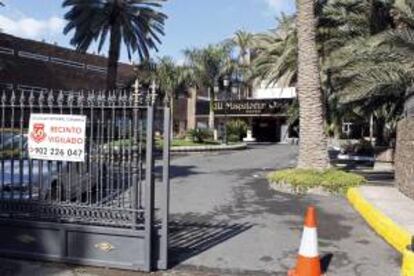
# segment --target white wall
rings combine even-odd
[[[296,88],[294,87],[279,87],[275,85],[276,86],[268,86],[264,83],[262,81],[261,85],[253,89],[253,91],[252,95],[254,99],[265,99],[286,98],[295,98],[296,96]]]

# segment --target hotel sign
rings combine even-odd
[[[267,99],[263,100],[242,100],[220,101],[215,101],[214,106],[214,110],[216,114],[232,114],[230,115],[240,114],[286,114],[289,107],[292,102],[292,99]]]

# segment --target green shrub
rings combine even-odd
[[[197,129],[192,129],[187,132],[187,135],[191,141],[198,143],[201,143],[205,141],[212,140],[213,140],[213,133],[212,131],[208,129],[204,129],[196,128]]]
[[[242,139],[246,136],[247,132],[247,124],[245,121],[238,119],[234,120],[231,120],[231,121],[227,123],[227,130],[228,140],[231,142],[237,142],[242,141]]]
[[[237,143],[235,142],[240,142],[241,140],[239,135],[231,134],[229,135],[228,136],[228,142],[232,142]]]
[[[271,173],[267,176],[269,181],[275,183],[290,185],[295,193],[305,193],[310,189],[320,187],[324,190],[333,193],[345,193],[349,188],[361,185],[366,183],[366,179],[362,176],[334,169],[330,169],[323,171],[308,169],[288,169]]]

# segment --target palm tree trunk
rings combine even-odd
[[[107,78],[107,90],[115,90],[116,88],[118,68],[118,62],[120,55],[121,40],[121,36],[119,28],[115,25],[111,28],[110,44],[109,49],[108,63]]]
[[[210,87],[208,89],[208,94],[210,99],[209,110],[209,128],[214,131],[215,127],[215,123],[214,104],[215,96],[214,98],[214,93]]]
[[[315,0],[297,0],[297,5],[298,15],[297,20],[298,42],[299,51],[298,60],[298,92],[300,108],[300,142],[298,168],[307,168],[324,169],[328,167],[329,163],[327,151],[327,138],[324,129],[325,122],[324,115],[324,105],[319,72],[319,62],[316,44],[316,21],[314,13]]]
[[[171,131],[170,135],[171,141],[173,140],[174,136],[174,110],[175,112],[174,103],[174,96],[172,93],[171,96],[172,94],[170,104],[171,104],[170,108],[171,116],[171,124],[170,128],[171,127],[170,131]]]

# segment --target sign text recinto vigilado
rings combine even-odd
[[[85,156],[85,143],[86,121],[86,116],[80,115],[66,115],[44,114],[31,114],[29,123],[28,144],[29,158],[33,159],[61,161],[84,162]]]

